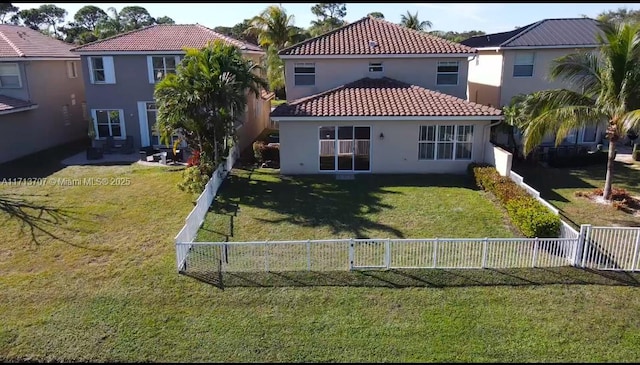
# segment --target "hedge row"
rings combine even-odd
[[[474,178],[477,186],[486,191],[492,192],[506,210],[511,221],[526,237],[558,237],[561,223],[560,218],[528,194],[526,190],[519,186],[507,177],[500,176],[495,167],[484,164],[470,164],[468,169]]]

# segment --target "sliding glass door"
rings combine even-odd
[[[321,171],[370,171],[370,150],[371,146],[370,141],[371,132],[369,126],[330,126],[330,127],[319,127],[319,165]]]

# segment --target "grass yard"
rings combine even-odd
[[[523,176],[526,183],[540,191],[542,197],[560,209],[566,217],[579,225],[586,224],[610,226],[640,226],[640,217],[625,213],[612,207],[594,203],[585,198],[575,196],[575,191],[588,191],[598,188],[604,188],[606,165],[598,165],[581,168],[546,168],[541,166],[523,165],[514,165],[514,171]],[[614,171],[613,186],[625,189],[635,196],[640,196],[640,165],[620,162],[615,162]]]
[[[375,362],[410,361],[503,362],[636,362],[640,360],[640,301],[638,275],[602,273],[571,269],[387,272],[340,273],[337,277],[314,272],[303,277],[273,274],[250,274],[222,290],[176,273],[174,239],[192,205],[193,198],[175,188],[181,174],[166,169],[134,166],[70,167],[54,171],[48,178],[100,178],[123,177],[131,179],[128,186],[0,186],[0,195],[56,208],[59,221],[44,226],[59,239],[38,235],[37,242],[13,218],[3,222],[0,239],[0,361],[181,362]],[[292,234],[343,235],[431,235],[435,226],[443,234],[473,234],[476,229],[506,233],[500,214],[478,197],[467,199],[466,216],[485,211],[479,219],[495,223],[495,227],[483,227],[459,212],[449,228],[421,211],[428,207],[434,216],[461,194],[458,181],[445,188],[440,180],[437,197],[425,193],[412,199],[408,191],[420,190],[402,177],[394,185],[371,180],[366,192],[351,188],[347,195],[329,187],[337,182],[317,183],[333,193],[327,199],[354,199],[360,203],[342,214],[337,208],[322,213],[340,214],[340,221],[349,213],[360,212],[348,226],[337,225],[339,218],[325,217],[316,222],[307,215],[290,216],[286,207],[263,196],[284,193],[274,185],[270,193],[265,182],[255,181],[253,206],[241,199],[238,217],[272,209],[274,216],[262,216],[267,220],[282,219],[281,223],[264,223],[275,231],[255,231],[255,236],[282,236],[297,220],[304,226]],[[319,195],[307,200],[294,192],[309,191],[292,189],[288,199],[300,206],[326,199]],[[403,198],[410,205],[400,217],[386,216],[384,212]],[[228,183],[222,190],[231,205],[233,186]],[[237,239],[253,236],[236,225]],[[275,179],[274,175],[264,174],[263,180]],[[256,192],[265,187],[261,199]]]
[[[512,237],[517,234],[509,225],[507,216],[472,185],[471,179],[464,175],[358,175],[355,180],[337,180],[332,176],[294,177],[281,177],[276,169],[240,169],[233,170],[230,178],[222,187],[198,236],[197,241],[232,241],[295,240],[343,238],[423,238],[446,237]]]

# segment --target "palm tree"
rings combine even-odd
[[[235,139],[234,121],[244,110],[247,103],[247,91],[252,92],[257,96],[263,88],[266,88],[266,83],[255,71],[260,68],[250,60],[244,58],[239,49],[218,40],[201,49],[186,49],[185,57],[178,66],[175,74],[170,74],[157,84],[154,94],[158,110],[157,127],[165,137],[178,130],[185,136],[186,141],[201,152],[201,161],[219,163],[224,142],[230,137]]]
[[[603,34],[597,37],[601,45],[597,53],[582,52],[570,54],[554,60],[550,73],[551,80],[560,79],[573,86],[572,90],[566,89],[558,89],[541,91],[530,94],[522,103],[522,112],[529,120],[524,126],[523,142],[525,155],[539,144],[546,135],[556,132],[556,144],[560,143],[572,129],[595,125],[606,120],[608,124],[605,136],[609,141],[607,170],[603,196],[608,201],[611,197],[611,192],[616,143],[629,130],[638,127],[640,119],[640,38],[638,33],[640,25],[627,23],[618,25],[600,24]]]
[[[111,17],[107,17],[98,22],[96,26],[95,32],[97,36],[101,39],[113,36],[125,32],[125,27],[124,22],[120,14],[114,7],[109,7],[106,11],[111,12],[112,16]]]
[[[251,26],[246,32],[251,33],[258,34],[258,39],[260,46],[267,48],[273,44],[278,51],[291,44],[297,33],[297,29],[294,25],[294,15],[287,15],[286,10],[278,6],[272,5],[263,10],[260,14],[251,19]]]
[[[412,29],[420,31],[424,31],[432,27],[432,23],[428,20],[424,21],[420,21],[418,17],[418,12],[411,14],[408,10],[406,14],[401,15],[401,21],[400,25]]]

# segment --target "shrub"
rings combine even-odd
[[[187,163],[187,167],[189,167],[196,166],[200,164],[200,151],[198,150],[194,150],[192,155],[188,158]]]
[[[264,150],[266,147],[266,143],[263,141],[255,141],[252,146],[253,147],[254,157],[256,161],[260,163],[264,162],[263,156],[264,152]]]
[[[263,141],[257,141],[253,143],[254,156],[259,163],[262,163],[268,161],[273,161],[279,163],[280,159],[279,150],[279,145],[277,144],[268,145]]]
[[[178,183],[178,187],[180,190],[196,194],[200,194],[204,190],[205,186],[210,177],[203,173],[200,166],[191,166],[182,171],[182,182]]]
[[[505,204],[509,216],[513,224],[527,237],[558,237],[560,230],[560,221],[559,217],[540,204],[537,200],[531,197],[525,197],[511,200]]]
[[[506,209],[511,222],[527,237],[556,237],[559,235],[560,223],[560,218],[549,210],[528,194],[526,190],[519,186],[513,181],[507,177],[500,176],[495,167],[488,165],[474,164],[469,165],[467,170],[473,174],[477,186],[486,191],[491,192]]]

